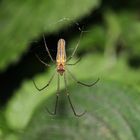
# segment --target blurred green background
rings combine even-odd
[[[59,1],[53,0],[28,0],[24,1],[14,0],[0,0],[0,110],[0,140],[63,140],[61,139],[70,140],[70,139],[77,140],[140,140],[140,49],[140,0],[120,0],[116,1],[110,0],[70,0],[72,1],[64,0]],[[45,50],[42,35],[45,34],[46,42],[53,57],[55,59],[58,38],[64,38],[66,42],[67,55],[70,55],[79,39],[80,34],[79,27],[86,31],[80,40],[79,48],[71,62],[75,62],[78,58],[82,58],[78,64],[69,68],[77,79],[86,83],[94,82],[99,76],[100,80],[95,86],[89,88],[76,84],[68,75],[68,89],[76,111],[79,113],[87,109],[87,114],[79,118],[75,117],[69,105],[67,98],[65,94],[63,78],[61,78],[61,87],[59,103],[56,116],[51,116],[46,110],[46,106],[53,111],[55,103],[55,97],[57,85],[56,79],[54,79],[49,87],[41,92],[37,91],[33,84],[32,79],[34,79],[39,87],[43,87],[48,81],[55,69]],[[51,67],[44,67],[36,58],[34,54],[37,54],[45,62],[50,63]],[[69,18],[70,20],[59,22],[62,18]],[[78,27],[75,23],[79,23]]]

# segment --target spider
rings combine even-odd
[[[61,38],[61,39],[58,40],[57,49],[56,61],[53,59],[47,46],[46,41],[44,36],[43,34],[43,39],[46,51],[48,54],[52,62],[56,64],[56,70],[54,74],[53,74],[48,82],[45,86],[41,88],[37,87],[37,86],[34,80],[33,81],[34,86],[35,86],[38,91],[41,91],[49,86],[51,82],[56,74],[57,73],[58,80],[56,96],[56,100],[55,105],[54,112],[50,112],[47,108],[48,113],[52,115],[56,115],[57,110],[58,100],[60,94],[59,89],[60,91],[60,76],[63,76],[64,78],[65,88],[65,92],[67,96],[70,106],[75,116],[79,117],[85,114],[86,112],[86,110],[83,112],[79,114],[76,112],[71,100],[67,87],[67,85],[66,70],[69,73],[73,80],[80,84],[84,86],[90,87],[96,84],[99,80],[99,78],[94,82],[90,84],[87,84],[80,81],[68,70],[67,66],[69,65],[73,65],[77,64],[80,60],[79,58],[75,63],[71,64],[67,63],[68,62],[72,59],[75,54],[76,51],[79,45],[80,39],[82,35],[83,32],[79,26],[79,29],[81,32],[78,43],[77,44],[70,57],[67,59],[66,55],[65,46],[65,40]],[[41,63],[48,67],[49,65],[43,61],[36,55],[36,56]]]

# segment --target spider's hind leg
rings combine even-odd
[[[59,75],[58,73],[58,78],[57,89],[56,98],[55,105],[54,112],[51,112],[47,109],[49,108],[46,108],[49,114],[53,115],[57,115],[56,114],[58,103],[59,96],[60,92],[59,94],[60,86],[60,80]]]
[[[66,76],[64,72],[64,78],[65,88],[68,100],[70,104],[72,110],[75,116],[80,117],[82,116],[87,112],[85,111],[79,114],[77,114],[71,101],[70,96],[67,89],[67,85]]]

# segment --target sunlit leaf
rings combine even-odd
[[[70,68],[69,68],[72,72],[77,78],[80,81],[84,79],[91,78],[92,76],[92,80],[88,81],[89,83],[96,80],[99,76],[100,82],[109,80],[113,80],[122,83],[122,85],[128,86],[130,85],[134,88],[139,90],[140,92],[139,83],[139,78],[136,73],[132,70],[131,70],[126,66],[124,61],[120,61],[116,64],[110,63],[104,59],[99,56],[95,57],[91,55],[88,56],[83,58],[77,65]],[[49,87],[45,90],[41,92],[37,91],[37,90],[34,86],[32,81],[25,81],[22,86],[16,93],[16,95],[12,98],[7,107],[6,114],[6,118],[9,126],[13,129],[21,129],[25,128],[28,124],[34,112],[34,111],[40,104],[54,93],[56,93],[57,81],[55,78],[54,80]],[[41,74],[42,75],[36,77],[35,80],[37,83],[38,87],[43,87],[48,81],[52,74],[55,69],[53,67],[50,72],[51,73]],[[69,76],[68,78],[69,84],[73,83],[74,82]],[[65,88],[64,87],[63,78],[62,80],[62,84],[61,89]],[[127,79],[125,78],[123,77],[127,77]],[[87,71],[88,68],[88,73]],[[133,82],[134,84],[131,83]]]
[[[53,140],[58,139],[69,139],[73,138],[74,140],[89,139],[93,138],[97,140],[129,140],[136,140],[140,138],[139,129],[140,131],[140,113],[139,108],[140,94],[136,91],[119,84],[117,82],[109,81],[107,82],[101,81],[97,85],[91,88],[78,86],[69,87],[71,97],[76,110],[78,113],[86,109],[87,113],[83,117],[79,118],[75,117],[72,111],[69,106],[68,101],[65,95],[62,100],[63,91],[61,92],[60,101],[56,116],[50,116],[45,110],[45,106],[48,106],[47,99],[44,103],[36,112],[33,116],[32,120],[28,127],[22,135],[20,139],[25,139],[29,138],[33,140],[37,140],[39,139],[44,140],[47,138]]]
[[[8,0],[5,0],[0,2],[0,10],[1,8],[0,17],[0,43],[1,41],[0,54],[1,57],[0,62],[0,68],[1,70],[5,68],[8,64],[12,62],[16,62],[19,60],[21,55],[26,52],[29,43],[30,45],[31,41],[33,41],[44,32],[51,32],[60,29],[60,26],[50,26],[53,24],[57,22],[61,19],[65,17],[71,18],[74,20],[83,16],[89,13],[91,9],[92,9],[96,8],[99,4],[99,0],[95,0],[93,1],[89,0],[85,1],[87,2],[78,0],[79,1],[70,0],[72,1],[63,0],[59,1],[51,0],[44,0],[40,1],[34,0],[21,1],[13,0],[12,1]],[[61,28],[63,25],[62,23]]]

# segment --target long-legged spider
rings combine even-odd
[[[67,87],[67,83],[66,72],[65,74],[66,70],[70,75],[74,81],[75,81],[79,84],[80,84],[84,86],[90,87],[96,84],[99,80],[99,78],[94,82],[90,84],[87,84],[80,81],[76,79],[74,75],[68,70],[67,66],[69,65],[73,65],[77,64],[80,60],[79,58],[75,63],[71,64],[67,63],[74,56],[77,49],[79,45],[80,39],[82,35],[82,33],[83,31],[79,28],[81,31],[80,37],[78,42],[73,52],[69,58],[67,60],[66,56],[65,45],[65,40],[63,39],[59,39],[57,47],[57,50],[56,61],[53,59],[47,46],[44,35],[43,38],[46,50],[50,58],[53,63],[56,63],[56,71],[52,76],[49,81],[44,87],[40,88],[38,88],[33,79],[33,82],[35,86],[38,91],[42,91],[44,89],[49,86],[54,77],[57,71],[58,81],[57,88],[56,99],[54,112],[50,112],[47,108],[47,111],[52,115],[56,115],[58,100],[59,96],[60,92],[59,94],[60,86],[60,76],[63,76],[64,77],[65,89],[66,94],[72,110],[74,114],[74,115],[79,117],[85,114],[86,111],[83,112],[79,114],[77,114],[71,101],[70,95],[69,95]],[[48,64],[43,61],[37,56],[37,57],[41,63],[45,65],[45,66],[49,66]]]

